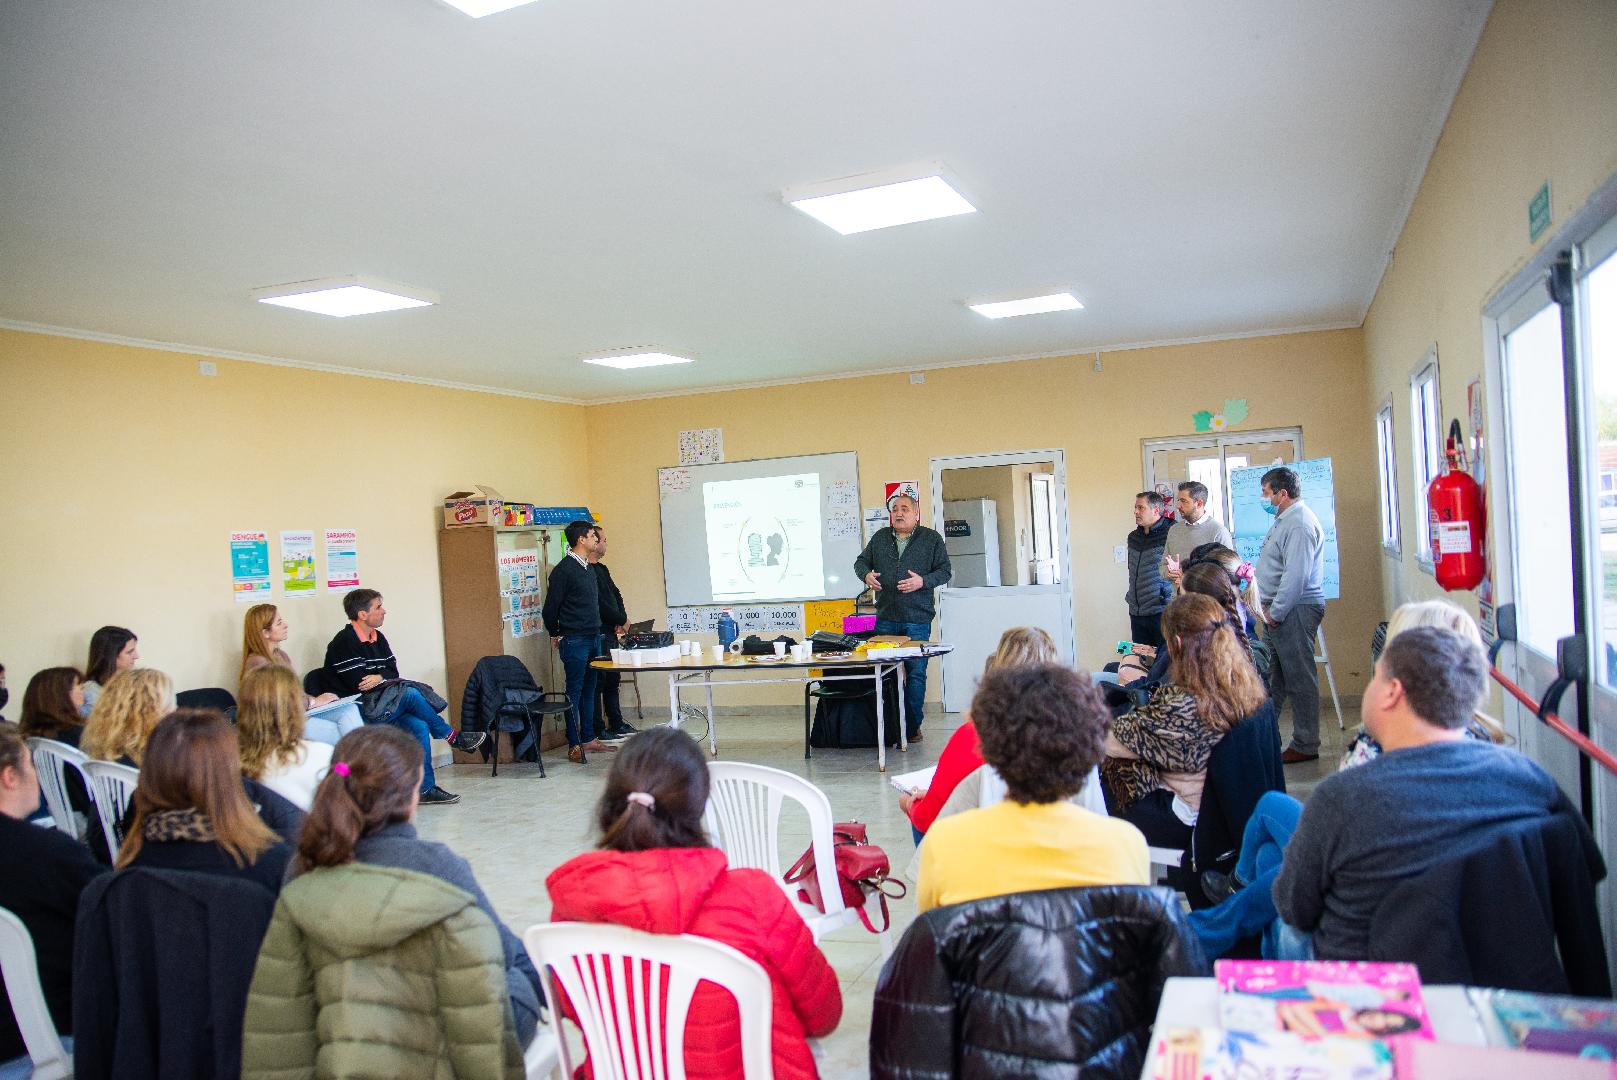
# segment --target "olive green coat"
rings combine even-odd
[[[497,928],[468,893],[437,878],[403,869],[355,863],[306,873],[284,885],[256,964],[245,1017],[242,1076],[251,1080],[312,1080],[318,1078],[392,1077],[425,1080],[521,1080],[523,1062],[513,1032],[501,942]]]

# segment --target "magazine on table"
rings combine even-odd
[[[1433,1042],[1416,1039],[1398,1039],[1392,1044],[1396,1080],[1550,1080],[1613,1080],[1617,1073],[1610,1061],[1596,1058],[1570,1058],[1565,1056],[1497,1046],[1478,1046]]]
[[[1154,1033],[1151,1052],[1144,1075],[1149,1080],[1391,1080],[1394,1076],[1392,1052],[1387,1043],[1372,1039],[1307,1039],[1282,1031],[1246,1032],[1204,1028],[1160,1028]]]
[[[1221,1021],[1226,1029],[1241,1031],[1286,1031],[1307,1038],[1338,1037],[1368,1039],[1386,1039],[1407,1035],[1433,1039],[1416,968],[1411,964],[1323,961],[1218,960],[1215,965]]]
[[[1617,1060],[1617,1001],[1496,989],[1472,988],[1466,991],[1493,1042],[1524,1049]]]

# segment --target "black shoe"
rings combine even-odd
[[[603,743],[618,743],[627,740],[631,733],[610,730],[598,734],[596,738]]]
[[[460,796],[446,791],[440,787],[435,786],[428,791],[421,794],[418,801],[423,805],[447,805],[456,803],[460,800]]]
[[[1241,882],[1233,872],[1226,874],[1213,870],[1202,871],[1200,878],[1200,885],[1205,896],[1215,904],[1221,903],[1245,887],[1245,883]]]
[[[487,732],[462,730],[447,741],[452,748],[464,752],[470,752],[474,751],[483,744],[487,737]]]
[[[620,720],[616,723],[611,725],[608,730],[610,734],[627,736],[638,733],[638,729],[631,725],[625,721]]]

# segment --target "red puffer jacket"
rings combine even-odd
[[[843,1009],[837,978],[782,888],[761,870],[729,870],[724,853],[714,848],[669,848],[630,853],[595,851],[578,856],[553,871],[546,880],[554,920],[610,923],[655,933],[699,935],[730,945],[757,962],[769,973],[773,989],[772,1034],[774,1075],[779,1080],[813,1080],[818,1074],[805,1037],[826,1035],[836,1027]],[[685,1037],[685,1068],[690,1080],[727,1080],[742,1074],[737,1010],[729,993],[705,982],[697,988],[688,1016]]]

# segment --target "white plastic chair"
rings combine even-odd
[[[73,1062],[63,1045],[50,1016],[39,980],[35,951],[30,933],[24,923],[8,909],[0,908],[0,972],[3,976],[11,1008],[33,1066],[32,1077],[36,1080],[57,1080],[73,1076]]]
[[[685,1080],[683,1036],[689,1007],[698,983],[705,980],[725,989],[736,999],[739,1017],[743,1080],[772,1080],[772,991],[768,975],[760,965],[728,945],[698,936],[651,934],[610,924],[554,923],[531,926],[523,937],[542,980],[547,1000],[556,1003],[558,982],[574,1010],[596,1080]],[[563,1075],[571,1077],[576,1069],[566,1042],[557,1031]],[[666,1013],[666,1027],[658,1020]]]
[[[859,921],[859,911],[845,906],[835,868],[833,816],[828,796],[806,779],[780,769],[740,762],[710,762],[710,797],[704,813],[704,825],[733,868],[763,869],[779,882],[809,926],[816,941],[829,932]],[[788,797],[801,804],[808,814],[819,891],[827,909],[823,913],[795,898],[796,888],[785,882],[778,837],[782,802]],[[866,898],[865,913],[873,925],[881,924],[881,894],[873,892]],[[889,929],[878,934],[884,958],[892,953],[893,945]]]
[[[83,778],[87,755],[69,744],[54,740],[36,737],[25,740],[29,747],[43,796],[56,828],[77,840],[84,841],[87,825],[83,816],[73,811],[67,792],[67,769],[72,768]]]
[[[98,760],[87,760],[82,768],[90,784],[96,810],[110,852],[115,860],[121,843],[118,833],[119,827],[138,783],[139,773],[135,768],[117,763]]]
[[[524,1074],[527,1080],[543,1080],[553,1074],[560,1060],[559,1039],[554,1026],[541,1022],[532,1041],[524,1052]]]

